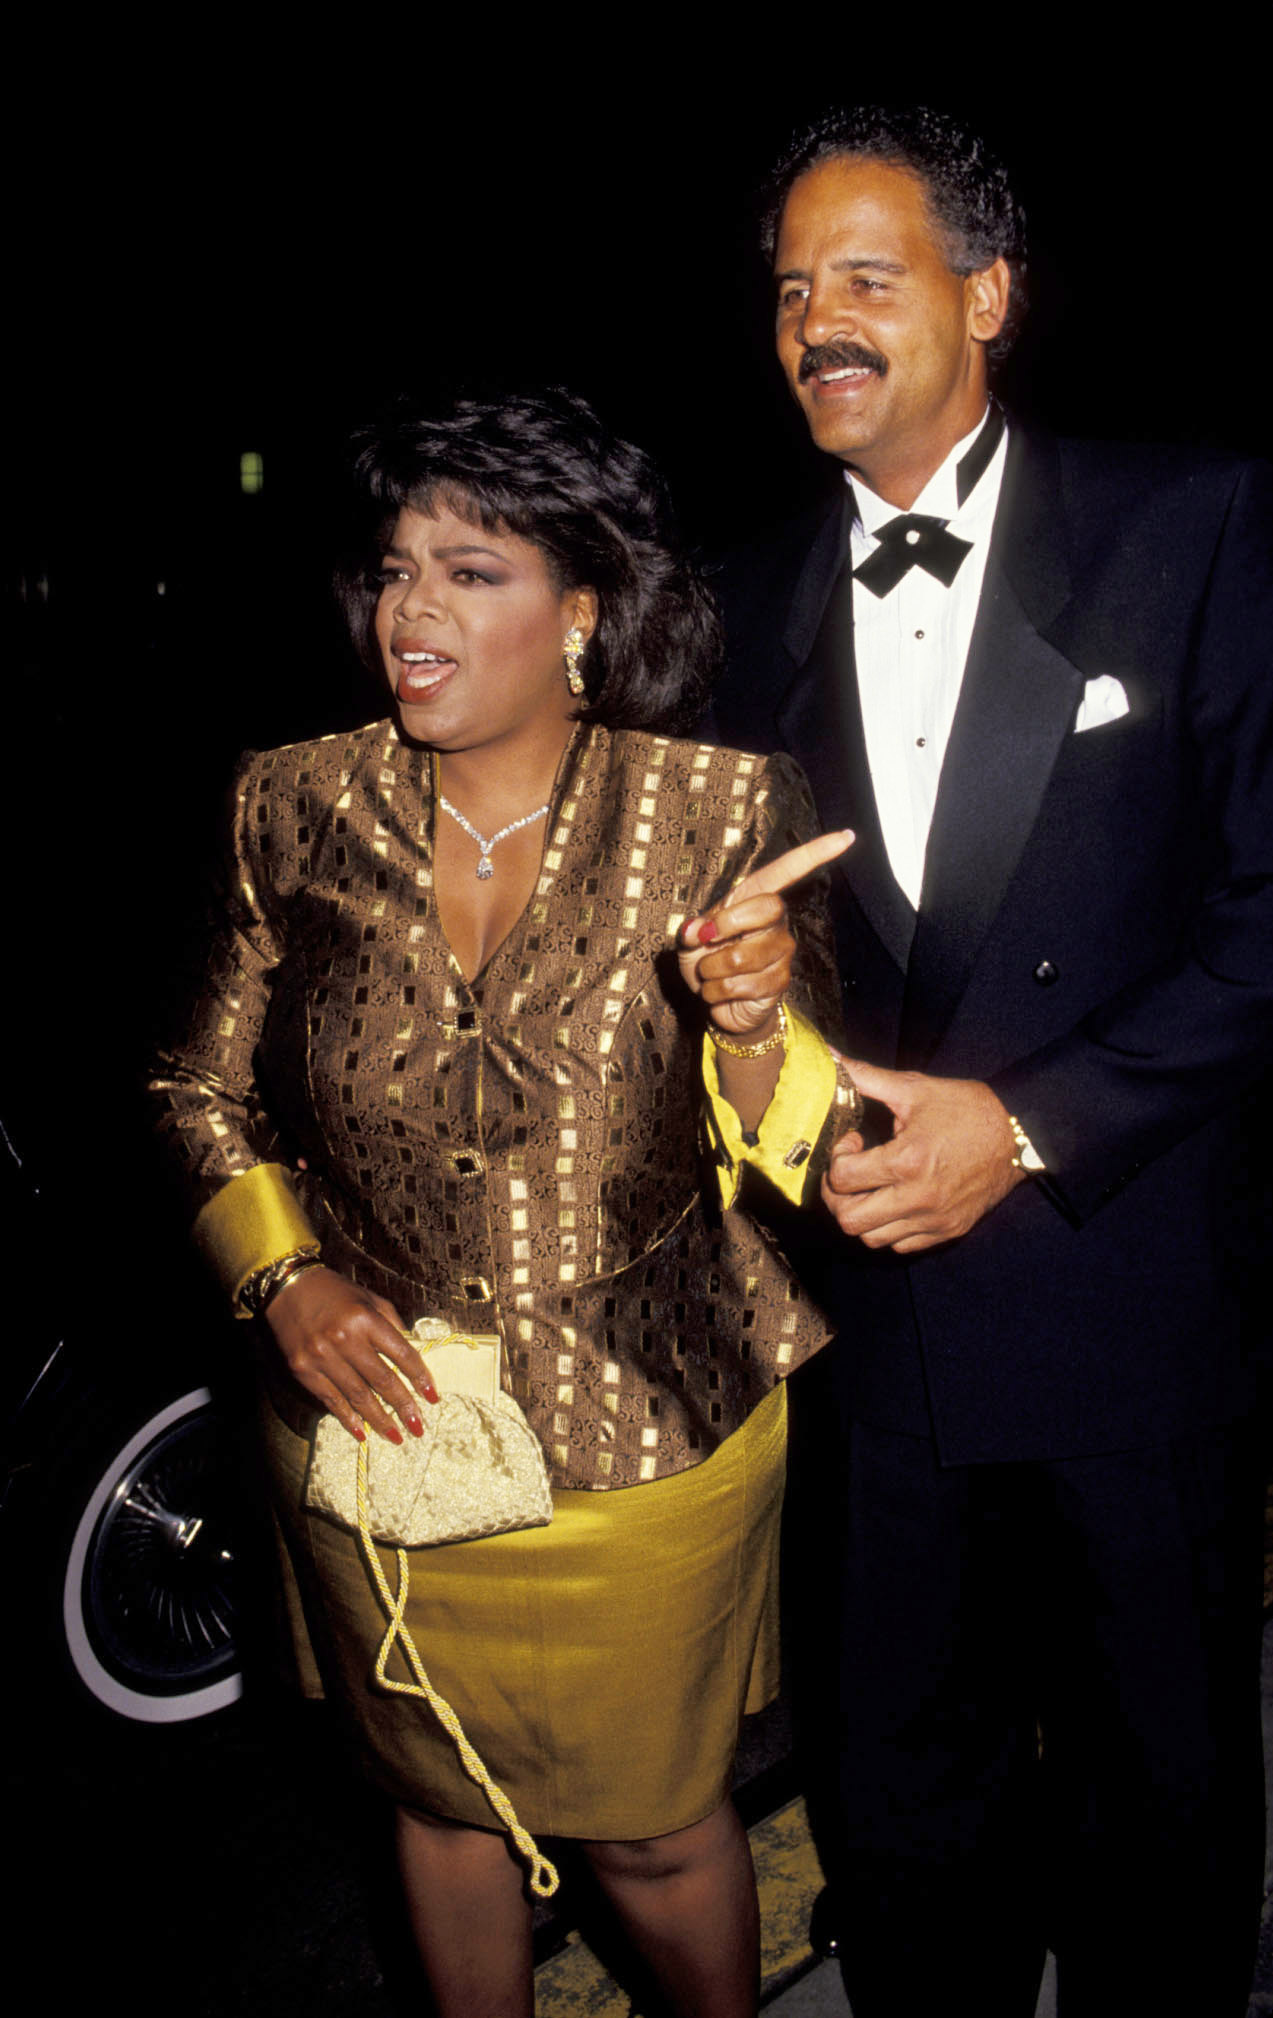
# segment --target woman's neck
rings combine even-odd
[[[550,800],[576,725],[563,720],[559,733],[541,735],[529,747],[524,742],[513,748],[485,746],[469,750],[437,753],[435,768],[440,791],[480,826],[498,814],[495,825],[505,825]]]
[[[494,761],[490,745],[479,751],[437,753],[438,790],[446,803],[435,817],[433,847],[434,897],[439,923],[463,974],[471,982],[479,977],[523,917],[539,878],[546,835],[545,821],[571,738],[571,724],[564,724],[565,733],[538,753],[532,769],[523,746],[516,767]]]

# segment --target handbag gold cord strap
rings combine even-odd
[[[357,1502],[359,1535],[369,1567],[390,1621],[376,1657],[375,1678],[386,1690],[426,1700],[455,1745],[466,1773],[480,1788],[528,1866],[530,1890],[540,1898],[549,1898],[558,1890],[559,1876],[555,1866],[541,1854],[532,1836],[520,1825],[511,1801],[493,1779],[465,1733],[454,1709],[433,1688],[404,1619],[409,1587],[409,1567],[406,1551],[397,1548],[398,1595],[391,1593],[369,1527],[367,1496],[368,1454],[366,1443],[359,1443],[357,1463]],[[415,1682],[405,1683],[389,1678],[385,1668],[395,1640],[399,1641]]]

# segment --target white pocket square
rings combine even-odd
[[[1084,692],[1075,723],[1075,733],[1080,733],[1114,722],[1129,713],[1129,701],[1122,683],[1116,677],[1107,674],[1088,679],[1085,684]]]

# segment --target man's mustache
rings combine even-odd
[[[887,374],[888,364],[884,356],[856,343],[848,342],[809,347],[802,353],[797,380],[802,384],[811,377],[824,372],[853,367],[872,370],[882,377]]]

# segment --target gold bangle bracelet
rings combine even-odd
[[[274,1296],[299,1274],[308,1269],[322,1265],[320,1247],[316,1244],[289,1253],[256,1270],[243,1285],[236,1300],[239,1315],[260,1317]]]
[[[779,1002],[777,1012],[777,1028],[765,1039],[753,1045],[740,1045],[728,1039],[709,1022],[708,1033],[715,1048],[729,1056],[744,1060],[758,1059],[785,1045],[788,1032],[788,1025],[785,1003]]]

